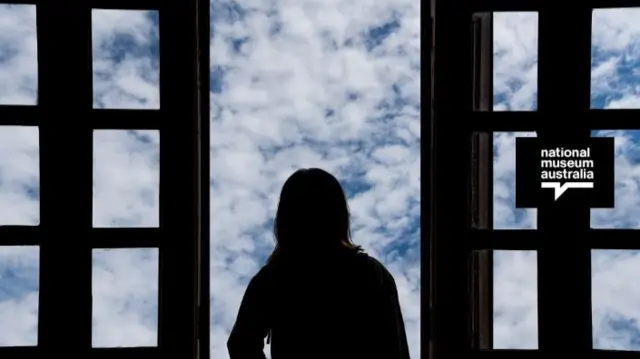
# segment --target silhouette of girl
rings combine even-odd
[[[276,245],[267,262],[251,280],[244,295],[236,321],[227,343],[231,359],[264,359],[264,339],[271,343],[271,359],[339,358],[352,359],[408,359],[409,355],[406,334],[395,282],[392,276],[380,262],[366,254],[361,247],[351,241],[349,208],[345,194],[338,180],[326,171],[316,168],[298,170],[286,180],[281,192],[273,229]]]

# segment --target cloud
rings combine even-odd
[[[420,157],[420,44],[419,2],[403,0],[259,1],[217,1],[212,2],[211,79],[211,349],[214,358],[228,358],[225,342],[247,282],[263,262],[273,245],[269,229],[282,183],[295,168],[320,166],[338,175],[347,190],[353,215],[353,239],[382,260],[396,277],[413,357],[419,357],[420,281],[419,271]],[[101,108],[158,108],[157,16],[146,11],[94,11],[93,25],[95,106]],[[94,225],[99,226],[157,226],[158,135],[145,131],[101,131],[94,134]],[[150,250],[115,250],[94,252],[94,346],[155,345],[157,286],[157,254]],[[636,252],[598,252],[594,254],[594,330],[598,347],[636,349],[639,314],[633,304],[640,299],[631,278],[640,264]],[[593,69],[594,107],[634,106],[638,87],[633,66],[637,48],[639,11],[595,11],[594,42],[596,48]],[[535,110],[537,15],[504,13],[495,17],[495,110]],[[535,348],[537,344],[535,252],[498,252],[495,265],[495,347]],[[38,136],[35,128],[0,128],[0,224],[38,224]],[[38,248],[0,248],[0,345],[32,345],[36,343],[38,272]],[[33,7],[0,5],[0,103],[34,104],[37,90],[35,13]],[[594,211],[593,226],[634,226],[638,199],[637,136],[632,132],[614,132],[618,145],[616,161],[617,209]],[[526,134],[495,134],[495,228],[535,228],[536,212],[514,209],[514,136]]]

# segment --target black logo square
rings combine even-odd
[[[582,140],[571,140],[563,141],[534,138],[516,138],[516,208],[537,208],[559,204],[563,205],[580,204],[587,205],[591,208],[612,208],[614,204],[614,137],[592,137]]]

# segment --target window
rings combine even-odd
[[[463,10],[454,2],[436,1],[434,86],[435,108],[431,138],[435,139],[432,167],[433,174],[430,247],[433,266],[431,294],[432,337],[433,358],[448,358],[460,355],[467,357],[536,357],[575,352],[577,356],[606,357],[634,357],[632,352],[602,350],[593,338],[592,300],[592,250],[639,250],[640,243],[634,243],[635,231],[624,229],[591,228],[591,208],[557,208],[537,211],[534,221],[528,228],[491,228],[491,178],[491,134],[497,132],[535,132],[538,137],[590,137],[593,130],[627,130],[640,128],[634,121],[634,109],[592,109],[591,83],[592,79],[592,14],[594,8],[635,5],[630,2],[619,4],[615,1],[578,3],[564,9],[536,1],[479,1]],[[529,11],[538,13],[538,46],[537,75],[538,97],[533,112],[517,106],[508,109],[490,109],[491,76],[492,42],[486,33],[492,26],[492,12]],[[491,281],[493,264],[491,254],[496,251],[534,251],[537,263],[538,341],[537,350],[499,349],[492,345],[492,294]],[[604,265],[594,260],[594,267]],[[468,188],[458,192],[454,188]]]
[[[24,17],[37,25],[32,29],[20,21],[10,22],[9,28],[30,34],[29,43],[15,45],[27,46],[34,64],[15,64],[15,70],[26,71],[33,65],[35,73],[13,89],[0,86],[8,94],[0,107],[0,138],[22,141],[30,146],[12,146],[1,140],[0,149],[13,150],[18,160],[36,162],[39,173],[16,166],[21,182],[34,184],[21,188],[21,195],[28,199],[18,219],[3,215],[0,219],[0,252],[3,258],[39,258],[39,266],[26,268],[30,276],[39,276],[39,298],[28,297],[33,309],[26,323],[15,323],[37,328],[37,338],[23,342],[0,343],[0,357],[10,359],[77,355],[92,358],[207,358],[209,354],[209,314],[208,227],[209,199],[208,184],[209,152],[209,92],[207,79],[209,72],[209,2],[143,0],[135,1],[34,1],[17,1],[25,5]],[[115,89],[105,88],[100,63],[92,62],[92,46],[104,40],[92,34],[92,14],[111,10],[154,11],[161,43],[149,48],[159,52],[161,71],[155,75],[160,89],[144,107],[127,105],[125,109],[116,109],[107,102],[94,106],[94,92],[112,91],[112,96],[126,96]],[[127,273],[108,273],[92,268],[92,263],[109,261],[110,253],[130,253],[119,257],[135,262],[135,249],[143,249],[150,260],[138,270],[149,272],[146,278],[158,277],[157,283],[143,283],[157,289],[158,297],[143,300],[157,303],[157,333],[148,333],[144,342],[92,341],[92,331],[101,333],[104,329],[92,322],[92,303],[103,300],[98,292],[92,295],[92,278],[111,275],[125,281]],[[103,175],[108,160],[98,158],[94,167],[94,144],[112,144],[111,150],[127,152],[120,147],[134,143],[151,151],[153,160],[145,163],[150,170],[159,170],[156,176],[140,177],[125,168],[115,168],[134,186],[137,180],[158,184],[158,191],[142,195],[137,204],[155,206],[158,213],[133,225],[125,220],[107,224],[99,220],[105,210],[94,206],[94,198],[109,197],[109,193],[94,193],[94,177]],[[4,31],[0,38],[0,57],[11,53],[13,47],[2,47]],[[1,196],[0,206],[11,206],[11,198]],[[0,5],[0,11],[23,5]],[[136,209],[125,206],[123,210],[136,214]],[[37,93],[37,101],[30,101],[28,95]],[[127,158],[132,161],[145,162],[142,158]],[[130,142],[115,142],[128,136]]]

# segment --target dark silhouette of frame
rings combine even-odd
[[[640,358],[640,352],[593,350],[591,294],[591,249],[640,249],[640,238],[635,230],[590,228],[590,208],[539,210],[537,230],[492,230],[492,132],[536,131],[538,136],[589,137],[592,130],[610,129],[623,130],[640,129],[637,110],[590,110],[591,35],[592,11],[597,8],[619,8],[640,6],[639,0],[592,0],[563,4],[541,0],[475,0],[461,1],[431,0],[426,38],[431,55],[431,70],[428,74],[429,86],[424,86],[430,99],[429,126],[423,126],[422,158],[430,173],[421,172],[429,190],[422,192],[429,209],[422,222],[429,234],[422,248],[422,274],[426,282],[423,294],[422,357],[439,359],[452,358],[545,358],[557,355],[587,358]],[[537,112],[492,112],[492,11],[537,11],[539,18],[538,70],[538,95]],[[536,250],[538,260],[538,350],[492,350],[492,299],[492,250]],[[558,118],[562,118],[561,128],[556,128]]]
[[[209,0],[0,0],[0,3],[37,5],[38,99],[36,106],[0,106],[0,126],[38,126],[40,139],[40,226],[0,226],[0,246],[35,245],[40,246],[40,276],[38,345],[33,347],[1,347],[0,358],[9,359],[76,357],[98,359],[209,358],[209,51],[210,33]],[[92,58],[91,35],[92,9],[157,10],[159,14],[160,47],[160,110],[127,110],[93,109]],[[160,220],[158,228],[92,228],[92,201],[93,131],[99,129],[160,130]],[[92,250],[96,248],[159,248],[158,346],[131,348],[92,348]]]

